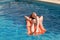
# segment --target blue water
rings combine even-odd
[[[30,2],[32,3],[26,2],[21,2],[17,3],[12,2],[8,3],[0,3],[0,40],[60,40],[60,5],[47,3],[41,2]],[[45,29],[47,30],[45,34],[41,35],[36,35],[38,36],[31,35],[31,36],[27,34],[26,23],[24,16],[26,15],[29,16],[32,12],[36,12],[38,16],[42,16],[40,15],[44,16],[44,19],[43,24]]]

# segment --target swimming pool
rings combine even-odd
[[[8,3],[10,2],[6,2],[4,3],[0,3],[0,40],[60,40],[60,5],[47,3],[41,2],[29,2],[31,3],[27,2],[12,2]],[[44,20],[43,24],[46,29],[47,30],[45,34],[41,35],[34,36],[34,35],[31,36],[27,35],[26,23],[25,20],[24,16],[26,15],[29,16],[32,12],[36,12],[38,16],[42,16],[40,15],[44,16]]]

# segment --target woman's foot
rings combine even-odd
[[[44,34],[46,31],[47,30],[42,30],[42,34]]]
[[[28,32],[28,35],[32,35],[32,32]]]

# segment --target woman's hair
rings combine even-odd
[[[30,16],[30,18],[34,19],[36,19],[32,17],[32,13]]]
[[[35,19],[35,18],[31,16],[36,14],[37,13],[33,12],[30,16],[30,18]]]
[[[30,18],[32,18],[32,14],[31,13]]]

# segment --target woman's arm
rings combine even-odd
[[[39,18],[40,22],[43,22],[43,16],[40,16]]]
[[[31,19],[27,16],[25,16],[25,19],[30,21]]]

